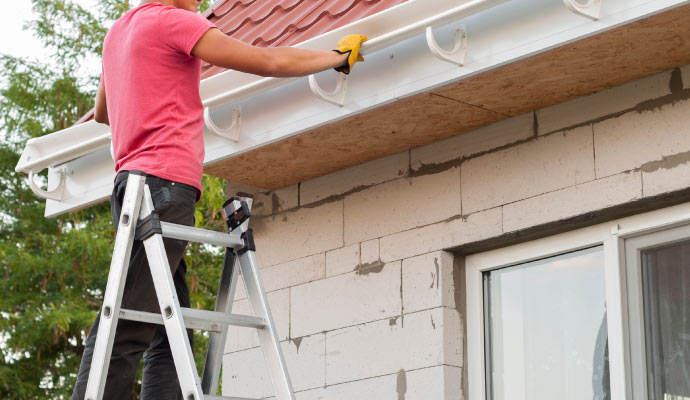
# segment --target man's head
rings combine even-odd
[[[146,3],[159,2],[164,5],[174,6],[174,7],[186,10],[193,12],[196,12],[200,4],[201,0],[145,0],[141,3]]]

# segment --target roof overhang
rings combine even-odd
[[[230,70],[202,81],[200,96],[210,111],[204,135],[206,144],[205,173],[262,188],[275,189],[461,133],[513,116],[568,100],[690,62],[690,1],[686,0],[478,0],[462,2],[447,0],[413,0],[303,43],[298,47],[328,49],[346,33],[364,33],[372,39],[363,50],[367,60],[348,77],[343,106],[336,105],[314,95],[307,79],[263,79]],[[94,121],[30,141],[16,169],[28,173],[49,166],[49,187],[56,187],[61,180],[66,184],[58,200],[47,199],[46,217],[85,207],[108,198],[112,186],[113,164],[107,144],[100,147],[92,145],[109,134]],[[431,34],[451,47],[455,30],[460,26],[466,35],[467,50],[463,67],[440,58],[430,51],[431,38],[424,34],[428,25],[434,28]],[[586,3],[601,8],[598,20],[575,13],[570,9]],[[224,133],[240,132],[238,142],[212,133],[211,119],[220,127],[238,123]],[[335,86],[336,74],[330,71],[317,75],[322,86]],[[75,145],[90,139],[90,147]],[[457,63],[462,55],[458,53],[451,57]],[[50,138],[60,134],[61,141]]]

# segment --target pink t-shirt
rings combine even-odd
[[[203,127],[203,108],[199,93],[201,60],[191,55],[191,50],[204,33],[216,26],[199,14],[158,3],[148,3],[128,11],[113,24],[104,41],[102,82],[104,83],[116,166],[116,171],[127,170],[139,170],[166,179],[191,185],[201,190],[202,165],[204,156]]]

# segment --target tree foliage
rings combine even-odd
[[[88,57],[99,57],[104,36],[110,23],[132,6],[129,0],[98,0],[98,9],[93,11],[66,0],[32,0],[37,19],[26,24],[54,54],[52,60],[28,60],[0,54],[0,191],[0,351],[0,399],[69,399],[84,346],[84,341],[102,301],[112,249],[114,234],[108,203],[51,219],[44,218],[45,204],[29,190],[25,176],[13,171],[27,140],[66,128],[93,107],[94,89],[99,77],[85,75],[82,67]],[[193,304],[208,309],[213,307],[222,255],[203,246],[189,245],[187,257],[189,266],[188,279]],[[204,176],[205,197],[198,203],[196,213],[197,225],[210,229],[223,230],[223,223],[219,210],[224,198],[223,180]],[[199,365],[205,353],[205,336],[197,335],[195,354]]]

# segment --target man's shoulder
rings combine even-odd
[[[203,32],[216,26],[201,14],[183,9],[172,7],[165,7],[160,10],[158,21],[158,25],[161,33],[165,34],[169,34],[173,42],[180,40],[177,44],[187,55],[191,49],[189,46],[191,41],[195,43]]]
[[[135,27],[135,26],[140,27],[148,22],[151,23],[156,23],[160,12],[163,7],[160,3],[147,3],[131,9],[126,12],[116,20],[114,21],[109,30],[108,35],[120,31],[128,31]]]

